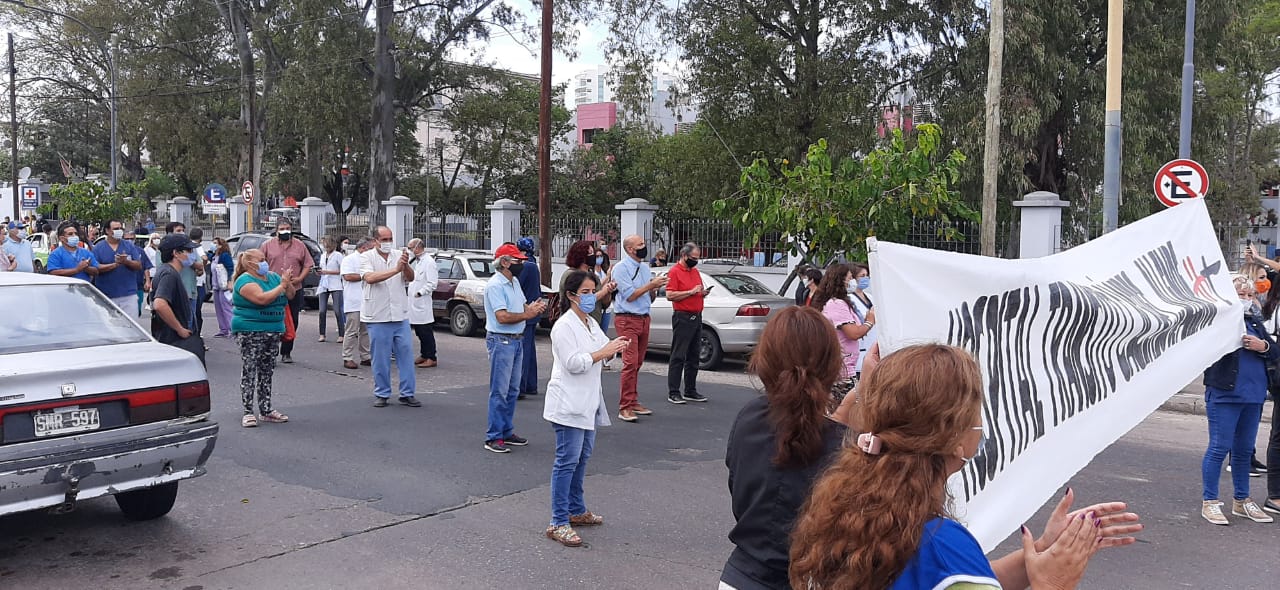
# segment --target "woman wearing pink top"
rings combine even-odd
[[[834,325],[842,351],[844,369],[841,379],[836,382],[832,389],[833,396],[838,403],[856,384],[857,367],[860,348],[859,340],[869,333],[875,322],[874,310],[870,311],[864,320],[860,318],[849,298],[851,293],[856,287],[853,268],[845,263],[829,267],[811,301],[812,307],[819,309],[828,320]]]

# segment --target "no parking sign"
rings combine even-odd
[[[1208,192],[1209,182],[1206,171],[1202,165],[1190,159],[1177,159],[1164,164],[1156,175],[1154,182],[1154,192],[1159,201],[1167,207],[1172,207],[1187,201],[1203,197]]]

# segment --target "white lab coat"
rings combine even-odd
[[[435,259],[429,254],[424,253],[413,265],[415,277],[408,287],[409,301],[409,320],[411,325],[421,325],[432,324],[434,320],[434,314],[432,306],[433,299],[432,295],[438,284],[438,272]]]
[[[592,361],[592,353],[604,347],[609,341],[597,322],[589,316],[585,325],[571,309],[556,321],[551,333],[553,352],[553,366],[544,401],[544,419],[555,424],[592,431],[598,426],[610,426],[607,408],[603,399],[601,380],[602,363]]]

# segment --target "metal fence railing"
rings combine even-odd
[[[961,219],[955,219],[945,222],[939,219],[914,219],[905,241],[907,245],[937,250],[977,255],[981,253],[981,222]],[[1018,234],[1016,226],[1012,221],[1007,220],[996,224],[995,256],[1002,258],[1016,258],[1018,254]],[[958,236],[948,238],[951,229],[959,232]]]
[[[491,224],[490,215],[486,213],[477,215],[436,215],[420,217],[414,225],[414,236],[424,238],[427,248],[442,250],[479,250],[488,251],[490,247]]]
[[[729,264],[747,266],[768,266],[785,263],[788,247],[780,234],[765,236],[753,246],[748,246],[750,231],[736,227],[731,220],[715,219],[683,219],[669,220],[658,218],[655,222],[653,237],[654,244],[649,249],[652,254],[661,249],[667,251],[669,260],[674,261],[677,257],[676,251],[685,243],[694,242],[700,247],[702,261],[711,264]]]
[[[559,259],[564,258],[572,244],[581,240],[585,240],[602,244],[610,259],[616,261],[621,250],[621,239],[620,218],[616,216],[597,216],[575,217],[560,216],[551,218],[551,238],[552,246],[551,257]],[[535,237],[539,236],[540,224],[535,214],[527,218],[522,225],[523,235]]]

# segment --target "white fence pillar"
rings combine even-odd
[[[171,222],[180,222],[189,229],[192,224],[194,201],[186,197],[178,197],[171,200],[169,204],[169,218]]]
[[[228,214],[230,233],[233,236],[244,232],[248,230],[248,204],[243,201],[243,198],[238,195],[233,198],[228,198]]]
[[[403,248],[412,237],[415,203],[407,196],[393,196],[390,200],[382,202],[386,215],[386,225],[391,229],[396,247]]]
[[[325,220],[327,212],[331,210],[328,203],[316,197],[307,197],[300,203],[301,223],[300,231],[305,235],[318,241],[325,235]]]
[[[491,204],[486,206],[491,215],[491,231],[490,250],[495,251],[504,243],[517,241],[520,236],[521,215],[526,206],[509,199],[500,199]]]
[[[654,218],[659,207],[642,198],[632,198],[615,207],[620,213],[620,229],[621,239],[625,241],[628,236],[635,235],[640,235],[648,246],[654,238]],[[676,257],[674,252],[668,252],[668,260],[674,262]],[[650,246],[649,251],[651,255],[657,249]],[[673,243],[670,248],[677,248]],[[623,253],[619,252],[619,259]]]
[[[1012,204],[1020,210],[1020,239],[1019,258],[1037,258],[1052,255],[1061,250],[1061,241],[1062,210],[1070,204],[1060,199],[1058,194],[1045,191],[1038,191],[1025,195],[1022,200]]]

